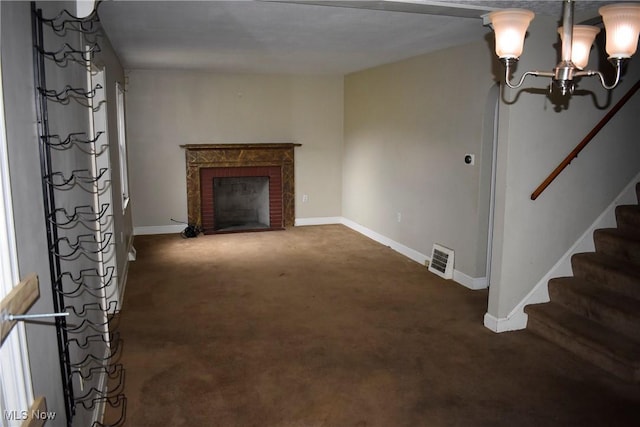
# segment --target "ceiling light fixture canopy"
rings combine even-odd
[[[588,62],[590,50],[596,36],[600,31],[599,27],[573,24],[573,0],[564,0],[563,9],[563,26],[558,29],[562,43],[561,60],[552,71],[528,71],[523,74],[518,83],[511,83],[510,78],[512,69],[522,53],[526,31],[534,16],[533,12],[523,9],[508,9],[491,12],[486,16],[495,33],[495,52],[505,67],[505,81],[510,88],[519,88],[523,83],[525,78],[530,75],[551,78],[563,95],[571,94],[575,87],[574,78],[586,76],[598,76],[604,89],[613,89],[619,82],[623,61],[629,58],[636,52],[640,30],[640,3],[623,3],[607,5],[599,8],[599,13],[602,17],[606,33],[606,49],[609,59],[616,71],[615,81],[609,85],[600,71],[584,70]]]

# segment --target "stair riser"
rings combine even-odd
[[[549,294],[552,301],[565,307],[571,311],[607,326],[616,331],[640,342],[640,317],[627,315],[614,308],[604,304],[599,300],[575,292],[559,283],[554,283],[552,280],[549,284]]]
[[[615,211],[617,225],[620,230],[628,231],[634,233],[640,232],[640,211],[634,206],[618,206]]]
[[[572,257],[572,268],[575,277],[594,282],[599,282],[622,294],[633,298],[640,299],[640,278],[614,269],[610,269],[603,265],[584,261],[579,257]]]
[[[527,329],[547,340],[559,346],[581,358],[626,381],[636,382],[640,381],[640,371],[617,361],[608,356],[597,351],[586,343],[562,329],[559,325],[549,324],[537,317],[529,315]]]
[[[625,239],[614,235],[603,233],[598,233],[597,229],[594,235],[594,240],[596,252],[626,260],[637,265],[640,265],[640,241]]]

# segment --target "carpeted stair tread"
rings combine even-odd
[[[526,306],[525,311],[528,315],[528,329],[537,334],[547,339],[625,380],[636,382],[640,380],[640,343],[630,339],[594,321],[578,315],[553,302]]]
[[[640,205],[618,205],[615,210],[615,215],[617,223],[618,228],[624,230],[628,230],[636,232],[640,230]]]
[[[612,289],[595,282],[591,282],[572,277],[550,279],[549,284],[549,294],[552,301],[567,308],[576,314],[581,315],[598,322],[640,342],[640,300],[635,299],[619,293]]]
[[[602,254],[618,258],[640,265],[640,231],[637,233],[631,233],[622,231],[616,228],[607,228],[595,230],[593,237],[595,245],[596,252]]]
[[[547,284],[551,302],[524,307],[529,317],[527,328],[558,345],[624,379],[640,383],[640,181],[634,186],[638,204],[617,206],[615,210],[616,228],[596,229],[593,234],[595,252],[574,254],[571,258],[573,277],[552,278]]]
[[[640,266],[634,264],[625,260],[603,254],[595,253],[579,253],[572,256],[571,261],[574,276],[588,281],[600,283],[613,288],[617,291],[633,298],[640,299]]]

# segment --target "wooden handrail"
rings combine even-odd
[[[536,189],[531,195],[531,200],[535,200],[551,183],[571,162],[587,145],[596,135],[640,88],[640,79],[629,90],[616,104],[594,127],[585,137],[571,152]]]

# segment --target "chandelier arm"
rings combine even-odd
[[[609,61],[615,66],[616,72],[615,80],[612,85],[608,86],[605,82],[602,73],[598,73],[601,80],[601,82],[604,88],[608,90],[613,89],[619,83],[621,75],[622,65],[622,59],[618,59],[614,58]]]
[[[589,77],[594,76],[598,76],[602,85],[605,90],[610,90],[616,87],[620,80],[621,74],[621,67],[616,63],[616,74],[614,82],[611,84],[607,84],[604,76],[602,72],[589,70],[577,72],[574,76],[579,77],[587,76]]]
[[[510,66],[507,62],[505,65],[505,82],[507,86],[513,89],[516,89],[522,86],[527,76],[546,77],[550,77],[550,78],[554,77],[554,73],[550,72],[538,71],[528,71],[523,74],[519,79],[518,83],[514,84],[511,82],[509,77],[510,71]]]

